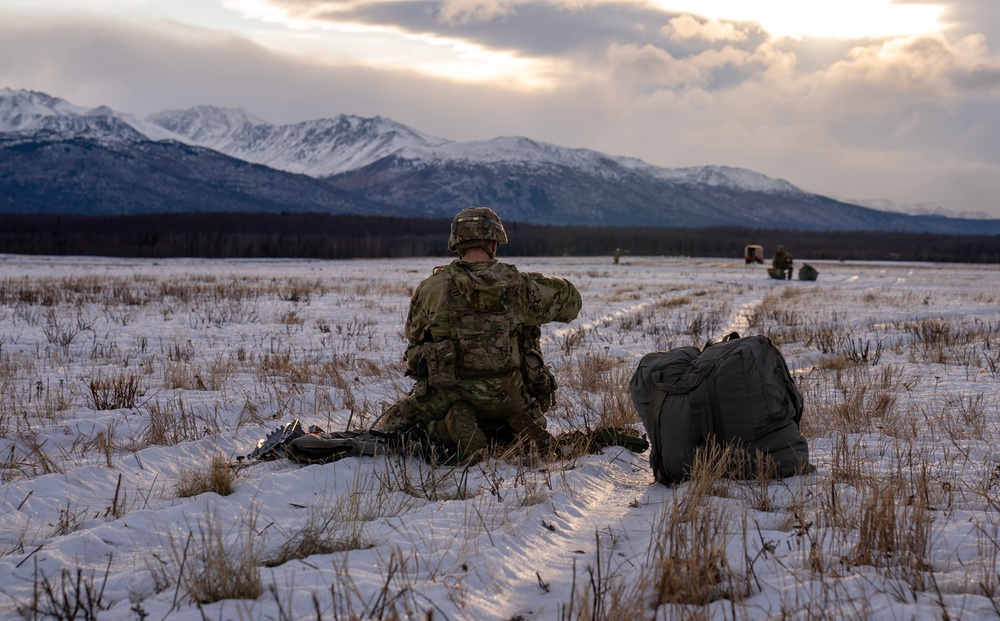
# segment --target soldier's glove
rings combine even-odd
[[[547,449],[554,439],[552,435],[525,411],[518,411],[508,417],[506,421],[507,425],[516,436],[524,439],[536,445],[539,450],[543,450]]]
[[[595,453],[606,447],[615,446],[620,446],[632,452],[639,453],[645,452],[649,447],[649,443],[645,435],[627,428],[603,427],[589,432],[577,431],[569,432],[559,435],[558,440],[560,445],[569,449],[562,454]]]

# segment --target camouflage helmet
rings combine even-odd
[[[508,241],[501,219],[492,209],[484,207],[470,207],[459,212],[452,221],[450,236],[448,242],[448,249],[453,252],[477,245],[482,243],[468,244],[466,242],[496,241],[499,245]]]

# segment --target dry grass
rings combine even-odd
[[[875,367],[853,364],[842,368],[816,368],[798,384],[806,403],[810,405],[810,416],[804,417],[803,432],[807,435],[819,435],[836,431],[861,432],[885,425],[888,421],[898,419],[899,396],[906,393],[912,385],[900,367],[889,365]]]
[[[875,614],[864,601],[842,601],[861,577],[871,581],[864,593],[897,601],[940,600],[940,617],[960,618],[938,583],[948,571],[950,593],[989,598],[1000,615],[1000,535],[991,515],[1000,510],[1000,472],[989,457],[998,439],[996,380],[1000,375],[1000,323],[936,310],[937,299],[889,288],[849,289],[832,284],[821,289],[791,284],[741,310],[732,303],[760,286],[618,285],[603,288],[622,310],[556,331],[544,346],[561,388],[550,419],[557,431],[640,426],[627,388],[636,352],[703,344],[740,319],[745,333],[765,333],[798,365],[794,374],[807,403],[802,427],[821,469],[799,487],[764,477],[730,478],[748,469],[763,473],[765,464],[745,464],[723,447],[705,447],[694,464],[691,481],[668,490],[644,543],[622,540],[620,532],[597,533],[595,554],[580,562],[571,597],[560,608],[562,619],[746,618],[756,611],[757,568],[794,575],[795,584],[767,605],[773,618],[862,619]],[[0,459],[0,478],[4,483],[69,472],[79,463],[142,470],[142,450],[211,438],[226,440],[243,425],[267,428],[296,417],[331,428],[367,426],[410,382],[402,378],[401,337],[384,326],[403,317],[410,288],[389,280],[333,276],[278,279],[190,273],[184,276],[100,276],[0,279],[0,314],[13,328],[0,336],[0,433],[7,443]],[[338,577],[309,616],[343,618],[445,618],[417,591],[421,584],[441,585],[460,611],[467,596],[463,563],[500,534],[522,535],[524,514],[561,510],[587,446],[563,454],[526,457],[522,447],[510,447],[471,467],[445,467],[399,456],[386,458],[342,494],[319,502],[301,523],[257,530],[252,524],[231,525],[211,514],[150,558],[158,588],[173,593],[174,604],[266,596],[258,567],[321,555]],[[35,598],[20,603],[23,616],[86,619],[108,605],[100,570],[70,568],[52,576],[37,575]],[[35,538],[73,536],[91,520],[127,519],[132,508],[149,506],[149,500],[114,476],[96,506],[65,502],[52,512]],[[417,533],[410,543],[383,544],[379,537],[414,509],[433,503],[444,509],[460,504],[456,550],[432,549]],[[233,474],[220,454],[203,466],[182,470],[174,492],[180,497],[232,493]],[[352,578],[349,552],[375,545],[370,553],[384,569],[385,580],[375,593]],[[960,564],[947,565],[940,529],[967,524]],[[784,532],[786,550],[772,548],[754,519]],[[257,537],[264,532],[282,540],[265,556]],[[892,309],[890,318],[845,310],[867,307]],[[127,337],[130,327],[155,323],[157,330]],[[595,270],[590,279],[615,278],[611,270]],[[43,432],[66,428],[64,441]],[[32,534],[16,544],[27,554]],[[363,297],[345,313],[338,305]],[[289,619],[293,602],[283,601]]]
[[[637,428],[641,426],[628,387],[633,368],[622,359],[600,354],[588,354],[571,360],[555,370],[559,387],[557,394],[574,394],[573,408],[571,412],[557,399],[557,406],[550,416],[563,416],[584,430],[591,430],[604,427],[627,428]]]
[[[182,442],[193,440],[203,435],[199,426],[199,421],[187,407],[182,397],[178,397],[162,405],[157,400],[146,404],[147,420],[147,426],[139,433],[139,440],[133,448],[135,450],[151,446],[173,446]]]
[[[227,496],[233,493],[235,488],[235,479],[234,470],[230,468],[228,459],[224,455],[218,454],[212,456],[211,460],[207,466],[198,468],[185,468],[180,471],[179,479],[175,486],[176,495],[180,498],[191,497],[210,492],[223,496]]]
[[[82,567],[70,568],[62,568],[57,576],[48,576],[38,568],[35,562],[34,587],[30,601],[16,603],[17,610],[24,618],[41,619],[51,619],[59,621],[94,620],[100,618],[101,613],[109,609],[112,604],[104,597],[113,559],[110,557],[102,575],[93,570],[86,570]]]
[[[732,566],[726,547],[729,519],[725,511],[709,502],[699,507],[674,505],[666,511],[661,520],[647,564],[652,590],[652,602],[657,608],[665,604],[676,604],[702,606],[722,599],[738,601],[749,595],[747,576],[742,576]]]
[[[863,566],[874,568],[887,584],[870,590],[907,603],[924,596],[934,599],[942,618],[955,618],[949,600],[942,596],[932,557],[937,529],[953,515],[962,501],[955,481],[969,479],[967,500],[997,509],[1000,477],[995,468],[970,478],[967,464],[975,463],[975,447],[994,445],[997,436],[996,401],[983,391],[935,390],[933,399],[913,400],[913,391],[937,380],[917,365],[946,364],[964,369],[967,380],[997,377],[992,360],[1000,359],[996,325],[958,316],[921,318],[913,321],[863,321],[836,310],[839,291],[829,291],[831,309],[812,315],[798,308],[801,301],[817,292],[791,286],[755,307],[748,317],[749,331],[767,334],[787,352],[800,353],[805,348],[820,352],[812,368],[796,374],[807,405],[802,430],[809,439],[830,446],[825,470],[807,492],[793,495],[785,486],[766,477],[737,482],[726,477],[748,466],[720,449],[705,448],[694,466],[692,480],[676,489],[669,515],[656,518],[667,534],[655,552],[664,562],[662,595],[622,568],[589,566],[561,611],[561,619],[662,618],[715,618],[720,610],[709,613],[705,603],[719,597],[745,598],[755,581],[752,561],[735,569],[722,563],[710,544],[734,538],[752,551],[755,542],[752,533],[727,525],[727,517],[707,507],[724,505],[724,499],[739,499],[745,508],[786,515],[783,528],[795,534],[803,547],[802,561],[809,574],[782,609],[787,616],[821,619],[868,619],[873,611],[863,603],[836,601],[816,603],[813,593],[833,594]],[[980,586],[959,591],[989,595],[996,612],[999,577],[986,568],[1000,554],[996,532],[976,527],[969,537],[979,542],[978,561],[965,561],[959,570]],[[686,344],[677,335],[696,331],[675,325],[662,330],[646,313],[623,317],[618,324],[635,333],[656,331],[657,343]],[[577,354],[574,366],[561,367],[557,377],[571,377],[575,389],[584,389],[577,377],[601,378],[601,367]],[[864,292],[868,303],[907,309],[925,302],[878,289]],[[586,393],[577,406],[598,413],[597,401]],[[612,381],[600,381],[604,395],[615,391]],[[886,364],[888,356],[908,358],[909,362]],[[686,524],[686,530],[670,530],[671,521]],[[765,544],[761,559],[773,554]]]
[[[708,606],[717,601],[739,602],[752,593],[752,564],[740,562],[740,569],[733,567],[727,548],[730,538],[747,540],[749,534],[744,523],[735,533],[729,510],[714,497],[727,495],[732,482],[724,479],[739,459],[731,448],[713,446],[700,453],[690,480],[666,501],[652,521],[653,529],[647,553],[638,568],[616,564],[616,539],[610,536],[610,544],[597,534],[595,562],[587,567],[581,583],[575,576],[570,599],[560,607],[560,620],[574,620],[678,618],[710,618]]]
[[[236,525],[233,531],[227,530],[221,517],[211,512],[191,526],[186,537],[168,536],[165,558],[153,551],[149,556],[149,566],[160,591],[174,588],[174,606],[179,605],[181,589],[187,600],[199,605],[231,599],[256,600],[263,592],[259,561],[257,553],[256,512],[250,511],[246,522]]]
[[[101,410],[134,409],[140,399],[146,392],[142,376],[127,370],[119,373],[114,373],[107,377],[99,373],[94,377],[86,381],[94,409]]]
[[[361,513],[360,500],[356,494],[350,494],[331,503],[325,502],[316,508],[311,509],[306,522],[283,543],[271,557],[263,560],[263,564],[268,567],[275,567],[292,560],[304,559],[314,555],[334,553],[368,548],[375,544],[365,537]]]
[[[264,559],[265,566],[274,567],[296,559],[303,559],[313,555],[326,554],[372,548],[375,544],[374,539],[365,533],[365,525],[374,521],[403,514],[414,505],[412,496],[397,491],[385,484],[386,480],[378,472],[365,468],[358,468],[350,487],[331,497],[324,496],[309,507],[307,516],[301,526],[288,534],[272,553]],[[404,460],[400,458],[394,460],[397,466],[405,467]],[[402,476],[396,470],[391,476]]]

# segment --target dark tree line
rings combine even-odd
[[[175,213],[108,217],[70,215],[0,214],[0,252],[13,254],[88,255],[121,257],[290,258],[344,259],[420,256],[449,256],[446,246],[450,220],[317,214],[211,213]],[[633,255],[703,256],[740,258],[747,243],[762,244],[768,258],[777,244],[783,244],[798,261],[811,259],[882,260],[1000,263],[1000,236],[968,236],[881,232],[812,232],[721,227],[704,229],[637,227],[620,228],[562,227],[505,222],[510,242],[502,250],[506,256],[609,256],[619,247],[626,257]]]

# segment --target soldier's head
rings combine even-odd
[[[507,237],[502,223],[499,217],[492,209],[484,207],[471,207],[462,210],[454,218],[451,225],[451,232],[448,242],[448,249],[461,255],[473,248],[483,248],[491,258],[495,257],[496,246],[508,242]]]

